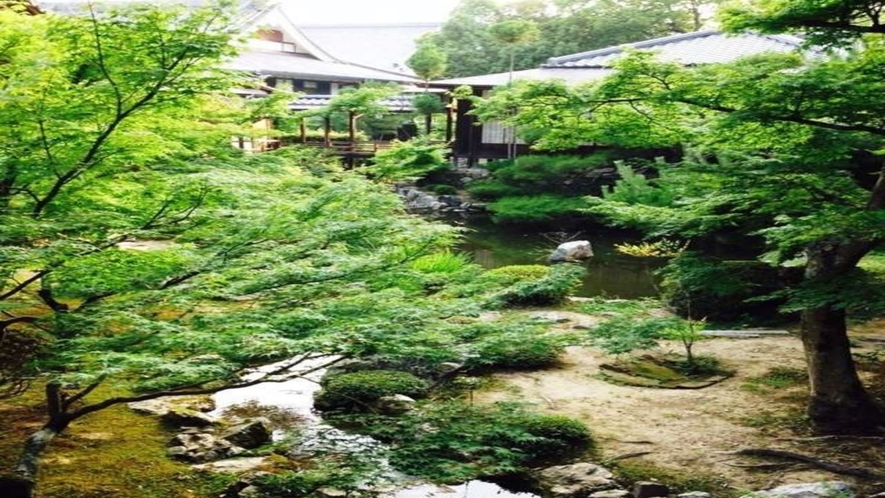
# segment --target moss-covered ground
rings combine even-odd
[[[117,406],[87,416],[73,423],[67,431],[53,440],[46,453],[38,480],[38,498],[199,498],[213,496],[224,486],[223,479],[195,473],[187,465],[167,458],[165,454],[167,442],[174,435],[155,418],[136,414],[125,406]],[[40,386],[33,386],[24,395],[0,401],[0,473],[9,472],[14,466],[25,440],[30,433],[40,428],[45,417]]]

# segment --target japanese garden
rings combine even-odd
[[[132,1],[2,0],[0,15],[0,498],[418,498],[688,498],[885,496],[885,36],[885,6],[879,0],[651,0],[462,0],[443,23],[422,25],[311,26],[298,24],[298,8],[273,1]]]

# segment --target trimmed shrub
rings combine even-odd
[[[491,272],[500,272],[496,275],[517,276],[519,271],[526,271],[525,275],[518,277],[514,283],[493,295],[492,300],[504,306],[539,306],[557,304],[563,301],[579,286],[586,271],[584,267],[572,264],[562,264],[548,267],[536,265],[529,265],[529,270],[517,270],[513,267],[503,267]],[[545,273],[539,274],[537,268],[543,268]]]
[[[354,411],[364,409],[382,397],[398,394],[419,398],[426,394],[428,386],[425,381],[411,374],[404,372],[385,370],[366,370],[332,376],[323,379],[322,383],[323,389],[315,394],[314,401],[315,408],[325,411],[333,410]]]
[[[472,356],[466,361],[466,365],[471,367],[517,369],[533,369],[550,367],[556,363],[565,348],[561,342],[551,337],[528,337],[517,332],[492,335],[479,341],[471,350]]]

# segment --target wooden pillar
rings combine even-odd
[[[348,130],[349,136],[350,146],[353,147],[356,141],[356,115],[353,111],[349,111],[348,116]]]
[[[301,118],[299,126],[300,136],[300,141],[303,145],[307,142],[306,123],[306,122],[305,118]]]
[[[457,105],[453,98],[446,107],[446,133],[445,137],[446,143],[451,143],[453,138],[454,125],[453,118],[454,107]]]
[[[324,147],[331,147],[330,133],[331,131],[331,121],[329,116],[324,116]]]

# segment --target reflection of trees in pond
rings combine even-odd
[[[602,295],[611,297],[632,298],[657,295],[653,273],[664,262],[623,256],[614,250],[614,245],[626,242],[634,242],[636,238],[620,233],[607,231],[594,233],[582,232],[578,238],[589,240],[593,245],[595,256],[586,263],[589,271],[580,289],[575,294],[579,296],[593,296]],[[467,233],[459,249],[471,255],[475,262],[487,269],[510,265],[545,264],[550,253],[559,243],[552,240],[549,235],[554,232],[527,232],[525,228],[500,225],[484,222],[477,222],[467,226],[473,231]]]

